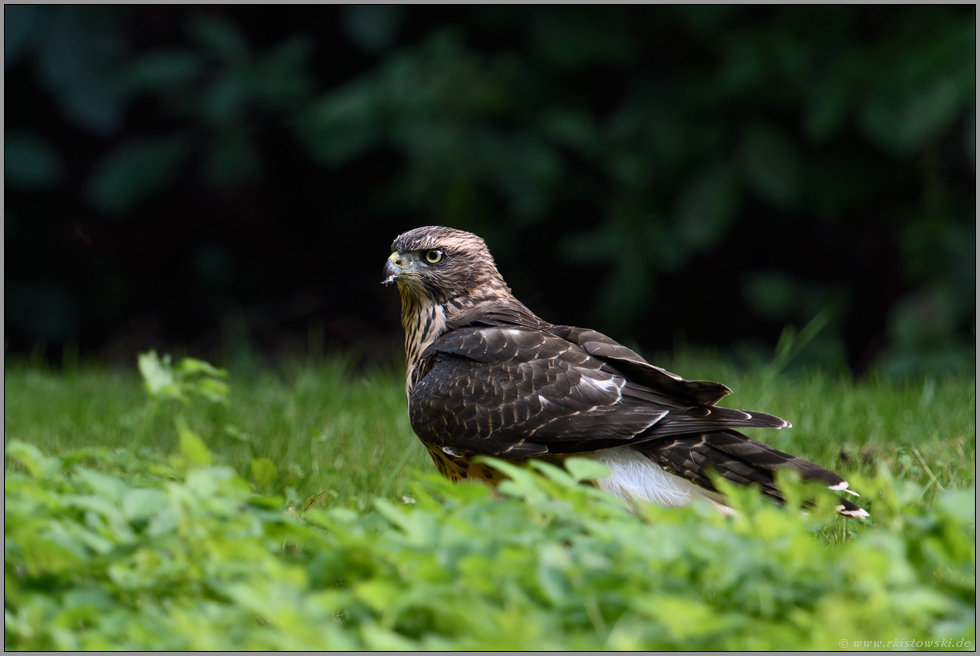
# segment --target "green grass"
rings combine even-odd
[[[327,490],[330,503],[360,504],[373,495],[401,499],[415,475],[435,469],[408,424],[403,382],[399,374],[382,371],[359,373],[338,357],[314,364],[297,364],[244,376],[230,372],[230,397],[227,406],[199,403],[183,409],[178,403],[150,404],[135,367],[131,372],[86,368],[65,375],[11,362],[5,369],[5,441],[14,439],[32,443],[52,454],[87,447],[123,448],[135,453],[172,453],[178,446],[174,418],[181,411],[217,457],[249,479],[254,458],[269,458],[277,472],[258,481],[261,493],[285,495],[290,503]],[[971,485],[975,475],[975,379],[954,377],[897,382],[875,377],[862,381],[815,371],[773,376],[763,370],[741,371],[723,360],[690,358],[661,364],[685,377],[716,380],[735,390],[722,405],[777,414],[794,424],[792,429],[746,431],[754,438],[847,475],[870,475],[885,467],[898,478],[920,482],[928,499],[938,490]]]
[[[180,412],[207,444],[218,461],[226,463],[250,479],[252,460],[267,457],[277,467],[275,476],[256,481],[259,493],[286,495],[290,503],[327,490],[331,502],[360,504],[370,495],[398,497],[407,492],[406,483],[414,471],[425,468],[430,461],[408,424],[403,386],[391,372],[360,373],[348,368],[343,360],[335,359],[312,366],[289,366],[279,371],[263,371],[244,378],[231,373],[228,405],[196,403],[186,408],[175,402],[151,404],[134,365],[132,373],[86,367],[67,376],[15,364],[6,366],[5,441],[14,439],[31,443],[52,454],[87,447],[123,448],[135,453],[171,453],[177,449],[178,437],[174,419]]]
[[[85,368],[61,374],[8,362],[5,373],[5,649],[379,649],[438,650],[833,649],[848,641],[881,641],[880,647],[971,648],[975,645],[975,382],[970,379],[858,382],[817,372],[775,375],[765,370],[743,371],[721,360],[687,357],[665,365],[687,377],[722,380],[736,391],[728,405],[773,412],[795,422],[792,430],[760,432],[756,437],[848,475],[873,517],[866,523],[836,516],[831,493],[805,513],[799,510],[802,488],[784,480],[789,505],[778,509],[753,490],[728,489],[736,516],[725,517],[703,504],[675,510],[644,506],[636,517],[611,496],[577,482],[601,475],[593,461],[570,462],[569,473],[544,464],[528,471],[497,464],[511,475],[496,497],[478,482],[454,485],[438,476],[408,425],[401,376],[387,372],[358,373],[339,359],[230,376],[230,390],[202,363],[157,368],[146,377],[149,395],[137,373]]]

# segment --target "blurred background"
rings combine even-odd
[[[354,352],[362,363],[390,365],[402,359],[397,293],[378,284],[391,241],[403,230],[438,223],[483,235],[515,294],[546,320],[595,328],[651,355],[682,349],[710,349],[743,361],[905,375],[975,370],[975,49],[976,6],[663,7],[147,6],[5,6],[5,354],[59,365],[90,359],[133,367],[136,353],[153,346],[222,362],[264,363],[341,351]]]

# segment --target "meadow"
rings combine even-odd
[[[496,497],[478,484],[453,485],[440,479],[408,423],[402,379],[396,371],[360,371],[339,357],[227,374],[192,359],[174,364],[148,357],[130,372],[83,366],[57,372],[16,360],[5,364],[5,648],[28,649],[800,649],[895,648],[904,639],[914,648],[975,648],[975,378],[854,379],[815,370],[740,369],[722,358],[686,355],[659,364],[686,377],[722,381],[735,391],[722,405],[774,413],[794,423],[792,430],[748,432],[752,437],[835,470],[850,481],[872,519],[858,522],[833,515],[833,496],[816,494],[817,506],[801,512],[800,499],[815,492],[788,477],[789,505],[776,508],[751,491],[729,490],[738,515],[728,519],[702,505],[681,509],[641,508],[637,516],[593,487],[580,484],[604,473],[589,461],[572,462],[568,472],[544,466],[520,471],[499,463],[513,478]]]

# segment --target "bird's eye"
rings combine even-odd
[[[443,251],[436,249],[426,251],[425,258],[428,263],[433,264],[439,263],[444,257]]]

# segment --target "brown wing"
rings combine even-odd
[[[485,454],[508,458],[520,458],[547,453],[576,453],[624,445],[703,430],[750,426],[782,427],[788,424],[775,416],[710,406],[729,389],[707,381],[686,381],[646,363],[639,356],[605,337],[606,343],[592,337],[602,335],[585,330],[591,339],[582,346],[555,332],[516,326],[466,327],[446,333],[427,349],[428,373],[414,386],[409,403],[412,427],[423,441],[463,454]]]
[[[724,385],[716,382],[687,380],[649,363],[635,352],[603,334],[596,331],[568,326],[553,326],[551,331],[569,341],[578,345],[589,354],[601,359],[636,383],[664,393],[679,402],[693,406],[713,406],[722,398],[731,393],[731,389]]]

